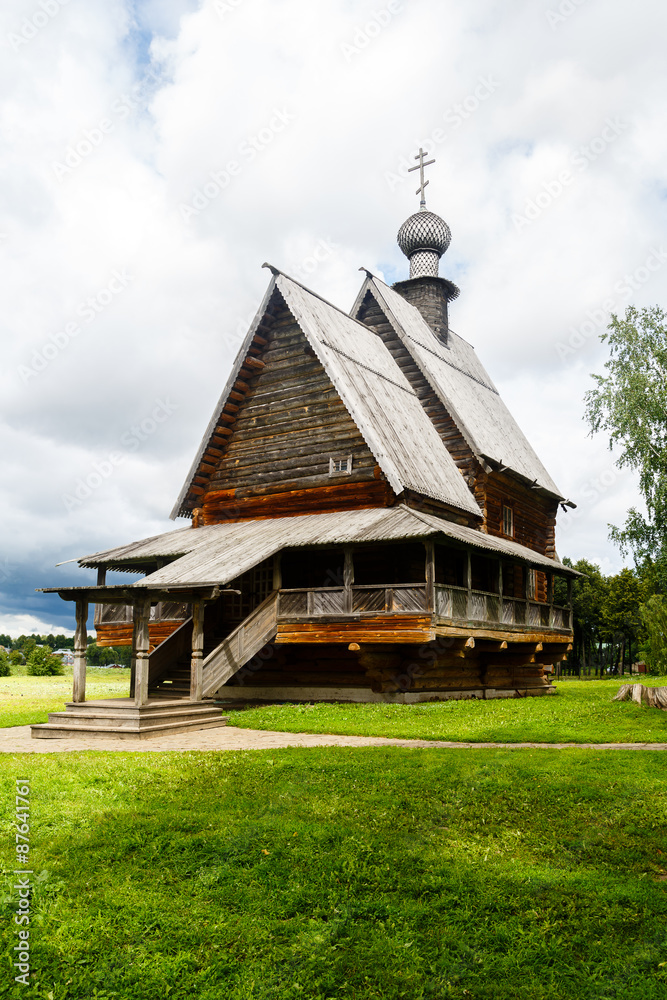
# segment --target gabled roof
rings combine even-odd
[[[104,565],[117,570],[133,571],[138,566],[161,558],[172,558],[168,564],[133,584],[135,588],[152,587],[225,585],[267,558],[287,547],[320,546],[397,541],[441,536],[488,553],[518,560],[529,565],[573,575],[580,575],[565,566],[526,547],[399,504],[394,507],[295,516],[256,521],[230,522],[194,529],[186,528],[81,558],[78,564],[88,568]]]
[[[481,512],[462,476],[406,378],[381,340],[365,326],[280,272],[275,271],[260,310],[240,350],[231,374],[171,517],[183,512],[183,505],[204,453],[240,371],[256,331],[275,292],[280,294],[329,377],[394,492],[399,495],[407,490],[442,501],[462,511],[481,517]]]
[[[356,318],[369,291],[384,313],[399,338],[410,353],[450,414],[472,451],[481,461],[488,460],[510,471],[559,499],[563,496],[502,400],[497,390],[470,344],[450,330],[446,344],[437,338],[417,308],[397,292],[369,274],[351,311]]]

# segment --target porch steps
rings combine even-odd
[[[135,740],[170,734],[225,726],[228,720],[219,706],[209,701],[193,703],[183,699],[178,701],[157,699],[140,708],[130,699],[109,699],[105,701],[94,701],[82,703],[68,703],[65,712],[49,713],[49,723],[31,726],[31,736],[38,739],[87,737]]]

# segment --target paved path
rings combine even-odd
[[[381,746],[394,746],[408,748],[499,749],[551,749],[584,748],[599,750],[627,749],[634,750],[667,750],[667,744],[627,743],[598,744],[554,743],[487,743],[435,741],[353,736],[302,734],[245,729],[230,726],[134,741],[110,737],[102,739],[80,738],[48,739],[32,739],[29,726],[0,729],[0,753],[49,753],[67,751],[98,750],[131,752],[136,751],[192,751],[274,749],[289,747],[343,746],[348,747]]]

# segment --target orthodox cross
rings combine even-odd
[[[408,169],[408,173],[419,169],[420,173],[420,186],[415,193],[420,195],[420,209],[425,209],[426,205],[425,198],[425,187],[428,185],[429,181],[424,179],[424,168],[429,165],[435,162],[434,158],[425,162],[424,156],[426,155],[421,147],[418,154],[414,158],[420,162],[417,165]]]

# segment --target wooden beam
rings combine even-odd
[[[73,703],[85,703],[86,673],[87,633],[86,629],[88,614],[88,602],[80,597],[76,602],[76,628],[74,640],[73,679]]]
[[[265,362],[249,354],[244,360],[243,365],[257,372],[262,371],[266,366]]]
[[[104,586],[106,583],[106,579],[107,565],[100,565],[97,570],[97,586]]]
[[[149,651],[150,640],[149,626],[151,602],[150,597],[145,597],[135,604],[134,611],[132,657],[132,664],[134,679],[134,699],[136,707],[140,707],[148,703]]]
[[[351,614],[353,607],[353,595],[352,591],[354,580],[353,550],[350,545],[344,548],[344,575],[343,584],[344,588],[343,609],[346,614]]]
[[[433,540],[429,539],[425,541],[425,569],[426,591],[426,604],[427,610],[432,611],[435,609],[435,544]]]
[[[203,674],[204,622],[205,601],[194,601],[192,608],[192,640],[190,702],[200,702],[202,698]]]

